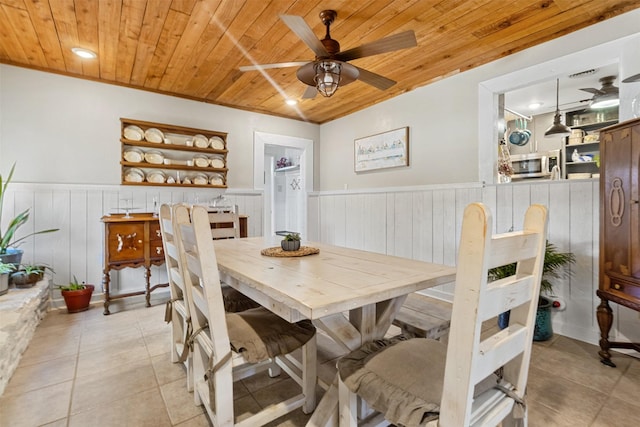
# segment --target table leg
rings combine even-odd
[[[110,313],[109,308],[110,296],[109,292],[110,280],[110,276],[109,269],[105,269],[103,272],[103,279],[102,283],[103,283],[104,305],[104,310],[103,314],[105,315],[109,315]]]
[[[306,425],[308,427],[334,426],[338,426],[338,383],[337,376],[327,391],[326,391]]]
[[[406,299],[406,295],[374,304],[369,304],[350,311],[348,320],[342,313],[315,320],[314,325],[326,332],[329,336],[346,350],[351,351],[357,349],[364,343],[383,338],[390,326],[395,316]],[[306,427],[331,426],[337,426],[339,421],[338,394],[338,379],[337,375],[321,400]]]
[[[151,274],[150,267],[145,267],[145,274],[146,284],[145,291],[146,307],[150,307],[151,306],[150,301],[151,292],[150,287],[150,282]]]
[[[609,350],[610,346],[608,338],[612,325],[613,317],[612,310],[609,305],[608,300],[601,298],[601,302],[597,308],[597,319],[600,331],[600,337],[599,344],[601,349],[599,353],[602,363],[612,367],[617,367],[611,360],[611,354]]]

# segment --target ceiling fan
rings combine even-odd
[[[602,85],[601,89],[589,88],[581,88],[580,90],[588,92],[594,95],[591,99],[590,107],[594,109],[606,108],[619,105],[619,88],[613,85],[616,76],[607,76],[599,79],[599,81]]]
[[[340,51],[340,44],[330,36],[330,26],[337,16],[337,12],[333,10],[323,10],[319,15],[321,20],[326,27],[325,39],[319,40],[302,17],[293,15],[280,15],[280,19],[316,54],[315,60],[246,66],[240,67],[240,71],[247,71],[299,66],[297,76],[300,81],[309,86],[303,94],[303,98],[314,98],[319,91],[325,97],[331,97],[338,88],[354,81],[359,80],[382,90],[392,87],[396,82],[383,76],[348,63],[347,61],[402,49],[417,46],[415,34],[412,30],[406,31],[344,51]]]

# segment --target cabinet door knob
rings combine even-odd
[[[617,283],[616,282],[613,286],[614,289],[618,290],[622,290],[623,288],[623,286],[621,284]]]

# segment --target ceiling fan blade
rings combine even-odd
[[[250,71],[265,69],[284,68],[289,67],[302,66],[308,63],[310,61],[298,61],[294,62],[288,62],[268,64],[262,64],[247,66],[242,66],[238,69],[243,72]]]
[[[373,42],[364,44],[360,46],[336,54],[336,59],[343,61],[347,61],[355,59],[379,54],[416,46],[417,46],[417,41],[413,30],[408,30]]]
[[[328,57],[329,55],[326,49],[322,43],[313,32],[312,30],[302,17],[293,15],[280,15],[280,19],[314,52],[317,57]]]
[[[585,91],[591,93],[595,95],[602,95],[606,93],[598,89],[592,88],[580,88],[579,90]]]
[[[636,82],[640,82],[640,73],[633,75],[626,78],[627,79],[622,80],[622,83],[629,83]]]
[[[391,87],[397,83],[396,81],[392,80],[380,75],[366,70],[358,67],[354,67],[359,70],[359,75],[358,80],[373,86],[381,90],[385,90]]]
[[[312,86],[307,86],[306,90],[305,91],[302,96],[302,99],[311,99],[315,98],[318,92],[317,91],[316,87]]]

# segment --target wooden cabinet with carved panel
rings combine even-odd
[[[150,293],[158,287],[166,287],[168,284],[157,284],[152,287],[150,282],[151,274],[150,269],[152,265],[160,265],[164,263],[163,247],[158,218],[151,213],[136,213],[132,214],[115,214],[104,216],[101,221],[105,224],[105,254],[103,276],[104,308],[104,315],[110,314],[109,309],[110,300],[144,294],[146,298],[146,304],[150,307]],[[110,291],[110,270],[120,270],[127,267],[132,268],[144,267],[145,271],[145,289],[138,291],[113,295]]]
[[[597,309],[597,317],[601,335],[599,353],[604,364],[615,366],[611,360],[610,348],[622,348],[640,350],[640,343],[609,341],[609,334],[613,320],[613,313],[609,303],[610,301],[640,312],[640,118],[603,129],[600,136],[601,152],[600,205],[600,241],[599,288],[597,292],[601,302]]]

